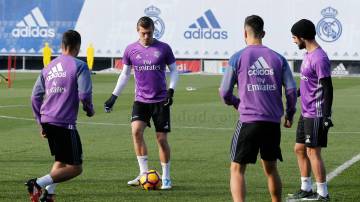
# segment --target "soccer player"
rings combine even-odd
[[[170,177],[170,147],[167,139],[167,135],[170,131],[170,106],[172,105],[174,92],[178,79],[178,73],[176,67],[175,59],[172,51],[169,45],[153,38],[154,28],[154,23],[150,17],[141,17],[137,23],[137,31],[139,35],[139,40],[129,45],[126,49],[123,58],[123,69],[121,74],[118,79],[116,86],[110,98],[105,102],[104,106],[106,112],[110,112],[117,98],[121,93],[127,83],[130,76],[131,68],[134,68],[135,86],[136,84],[135,95],[135,100],[133,107],[131,122],[133,143],[139,166],[140,171],[139,176],[127,183],[131,186],[138,186],[140,177],[143,174],[148,171],[148,163],[147,148],[143,137],[146,126],[150,126],[151,117],[155,126],[157,142],[159,150],[159,155],[162,167],[162,189],[171,189],[172,185]],[[170,81],[169,88],[167,91],[166,76],[166,65],[168,65],[170,72]]]
[[[245,172],[247,164],[252,164],[256,163],[258,153],[260,152],[264,172],[267,178],[269,191],[273,202],[280,202],[282,189],[281,180],[277,170],[277,158],[282,162],[282,157],[280,145],[281,134],[280,127],[281,118],[284,114],[282,98],[282,88],[284,85],[286,98],[286,110],[284,127],[289,128],[292,126],[292,122],[296,109],[296,84],[293,78],[292,73],[285,58],[279,54],[267,47],[262,45],[262,39],[265,34],[263,29],[264,23],[261,17],[254,15],[246,17],[244,27],[244,35],[247,46],[232,56],[229,61],[229,65],[223,77],[220,89],[220,96],[226,104],[232,106],[239,111],[240,115],[232,141],[230,152],[231,163],[230,170],[231,177],[230,182],[232,197],[235,202],[245,201]],[[237,85],[239,98],[233,95],[233,91],[234,85]]]
[[[62,55],[52,60],[48,67],[43,69],[34,86],[32,94],[32,107],[34,115],[41,129],[40,133],[42,137],[47,138],[50,148],[51,154],[55,156],[55,161],[49,174],[39,178],[30,179],[25,185],[27,186],[31,201],[36,202],[41,201],[54,202],[54,193],[57,183],[69,180],[81,174],[82,170],[82,147],[79,135],[76,126],[76,122],[80,100],[83,105],[83,109],[89,118],[95,114],[92,103],[92,84],[90,74],[86,63],[76,58],[80,50],[81,38],[80,34],[73,30],[68,30],[63,34],[62,41]]]
[[[306,49],[306,53],[303,60],[300,72],[300,85],[299,96],[301,96],[301,115],[298,124],[296,138],[296,143],[294,149],[297,158],[301,176],[301,187],[300,191],[294,194],[291,198],[306,198],[314,200],[329,201],[329,197],[326,180],[325,166],[321,156],[321,148],[327,146],[327,135],[329,128],[333,126],[331,119],[331,111],[333,96],[333,89],[331,77],[331,68],[328,56],[315,40],[316,31],[313,23],[306,19],[302,19],[294,24],[291,29],[294,43],[298,45],[299,49]],[[317,185],[317,192],[313,193],[310,173],[312,169]]]

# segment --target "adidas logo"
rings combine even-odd
[[[332,71],[332,75],[348,75],[349,73],[349,71],[347,71],[343,63],[341,63]]]
[[[52,67],[50,71],[48,72],[47,81],[51,81],[52,79],[62,77],[66,77],[66,72],[64,72],[63,68],[61,64],[62,63],[58,63],[56,66]]]
[[[24,17],[21,21],[16,24],[16,29],[15,27],[12,31],[12,36],[17,38],[20,37],[41,37],[45,38],[48,37],[52,38],[55,37],[55,29],[51,28],[49,28],[48,24],[38,6],[37,8],[32,9],[30,13]]]
[[[252,65],[248,71],[248,75],[251,76],[260,76],[267,75],[265,76],[273,75],[274,73],[272,68],[270,68],[266,61],[265,61],[263,57],[259,57],[256,62]]]
[[[204,14],[204,16],[202,16],[197,19],[195,23],[191,24],[188,28],[189,29],[184,32],[184,37],[187,39],[227,39],[228,37],[228,32],[223,30],[222,29],[218,21],[212,11],[209,8]]]

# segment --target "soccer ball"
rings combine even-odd
[[[141,177],[139,181],[141,186],[144,190],[154,190],[159,189],[161,185],[161,181],[160,176],[156,170],[150,170],[141,176]]]

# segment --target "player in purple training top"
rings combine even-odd
[[[51,154],[55,156],[55,161],[49,174],[42,177],[29,180],[26,184],[29,192],[31,201],[38,201],[40,196],[40,201],[54,201],[54,196],[55,186],[59,183],[73,178],[81,174],[82,170],[82,147],[79,135],[76,129],[76,122],[80,100],[83,105],[83,109],[90,118],[95,114],[92,103],[92,84],[89,70],[86,64],[82,61],[75,58],[79,53],[81,41],[81,37],[79,33],[73,30],[68,30],[63,34],[62,43],[62,55],[54,59],[47,67],[43,69],[34,86],[31,99],[33,112],[36,119],[41,128],[41,135],[48,140]]]
[[[313,22],[303,19],[294,24],[291,30],[294,42],[298,45],[299,49],[307,49],[301,66],[300,85],[300,89],[298,93],[301,98],[301,115],[298,124],[296,139],[296,143],[294,148],[297,158],[301,176],[301,189],[296,193],[292,195],[292,198],[298,199],[305,198],[311,200],[329,201],[329,196],[327,188],[325,166],[321,156],[321,148],[327,146],[327,135],[329,128],[333,126],[331,119],[331,111],[333,96],[333,90],[331,76],[331,68],[329,59],[324,51],[315,40],[316,31]],[[317,192],[313,193],[310,172],[312,169],[317,185]]]
[[[256,162],[257,156],[260,151],[264,172],[267,177],[270,194],[273,202],[277,201],[281,202],[281,191],[282,189],[281,180],[277,170],[277,159],[282,160],[280,145],[281,134],[280,129],[281,118],[284,114],[282,98],[282,87],[284,86],[287,101],[284,126],[289,129],[292,125],[292,121],[296,110],[296,84],[293,78],[292,73],[285,58],[274,51],[262,45],[262,39],[266,33],[263,30],[264,23],[261,17],[254,15],[245,18],[244,34],[247,47],[234,54],[229,61],[229,66],[224,74],[220,89],[220,95],[226,104],[232,106],[239,111],[240,115],[232,141],[230,152],[231,161],[231,176],[230,183],[232,196],[234,201],[245,201],[245,172],[247,164]],[[233,91],[234,85],[237,85],[239,98],[233,95]]]
[[[105,103],[105,111],[110,112],[117,98],[120,94],[128,81],[132,67],[134,69],[135,79],[135,103],[134,101],[131,121],[133,142],[140,170],[139,176],[128,182],[128,185],[135,186],[139,185],[140,176],[148,171],[148,163],[147,148],[143,136],[146,126],[150,126],[151,117],[155,126],[157,141],[159,148],[159,155],[162,167],[162,189],[171,189],[172,186],[170,178],[170,147],[167,140],[167,133],[170,132],[170,108],[174,92],[178,78],[178,73],[176,67],[175,58],[169,45],[153,38],[154,28],[154,24],[151,18],[147,17],[141,17],[137,24],[137,31],[139,35],[139,40],[129,45],[126,49],[123,58],[123,69],[115,88],[111,96]],[[170,81],[169,88],[167,91],[166,76],[166,68],[167,64],[170,70]]]

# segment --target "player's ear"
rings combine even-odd
[[[265,31],[262,31],[262,37],[260,38],[264,38],[264,37],[266,33]]]

